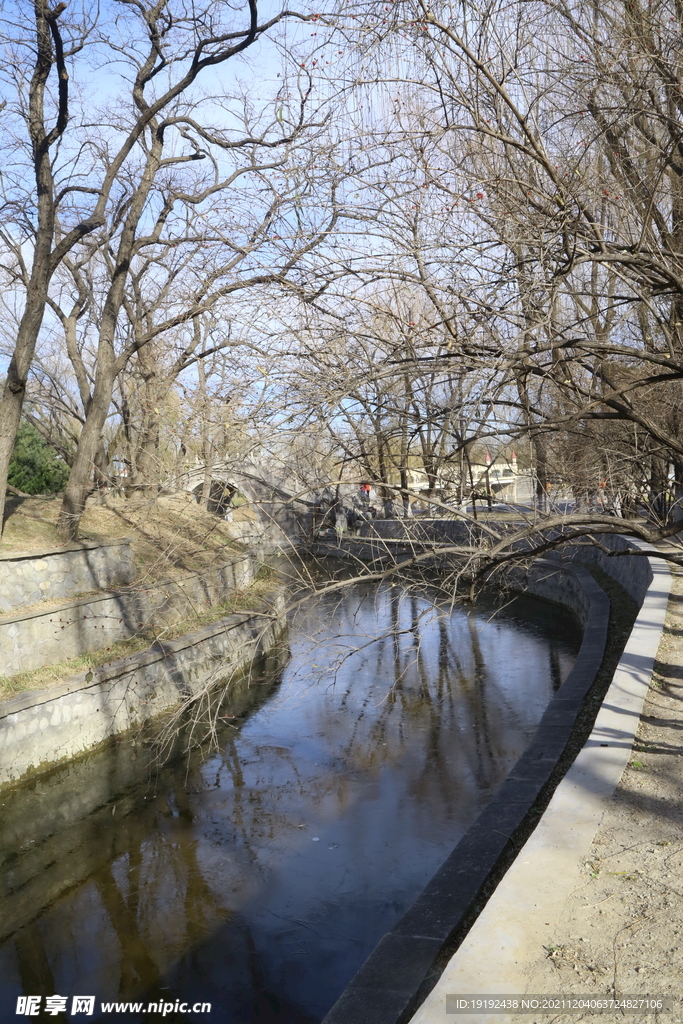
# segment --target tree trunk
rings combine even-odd
[[[404,516],[411,516],[410,499],[408,492],[408,482],[407,471],[404,466],[400,468],[400,483]]]
[[[4,524],[4,512],[7,489],[7,478],[10,461],[20,420],[24,394],[24,388],[14,393],[6,382],[0,409],[0,500],[3,516],[3,526]]]
[[[532,443],[535,456],[536,494],[537,503],[539,510],[544,512],[547,511],[548,501],[548,485],[547,456],[545,444],[541,437],[537,436],[532,438]]]
[[[54,191],[49,148],[65,130],[68,113],[67,80],[62,81],[60,68],[59,117],[57,125],[49,135],[45,131],[44,99],[46,83],[55,59],[52,37],[48,18],[51,14],[45,0],[35,0],[36,33],[36,60],[30,86],[28,118],[37,193],[37,223],[31,272],[26,292],[26,304],[20,321],[13,355],[9,366],[0,407],[0,534],[4,525],[4,513],[9,465],[20,421],[28,376],[44,314],[50,280],[52,275],[51,254],[55,222]],[[53,24],[52,31],[58,39],[56,24],[57,15],[52,15]]]
[[[15,348],[10,364],[0,404],[0,508],[3,520],[9,465],[21,416],[28,376],[45,309],[49,279],[49,252],[40,252],[46,246],[36,247],[27,304],[19,326]]]
[[[135,490],[151,494],[155,494],[159,492],[161,475],[159,461],[159,437],[160,433],[159,416],[152,410],[146,418],[142,439],[138,447],[136,461],[137,470],[134,483]]]
[[[202,486],[201,503],[204,508],[208,510],[211,491],[213,460],[211,446],[209,445],[205,447],[204,468],[204,473]]]
[[[653,456],[651,462],[650,489],[650,496],[652,511],[661,521],[665,521],[668,513],[668,464],[667,460],[658,456]]]
[[[111,485],[112,481],[109,471],[109,461],[104,440],[101,436],[100,438],[94,460],[94,482],[96,487],[103,488]]]
[[[79,528],[95,466],[103,428],[108,412],[111,399],[111,388],[107,390],[96,386],[87,418],[80,437],[76,454],[66,487],[58,521],[58,527],[60,534],[65,541],[74,541],[78,539]]]
[[[58,522],[59,532],[70,541],[77,539],[90,481],[96,462],[96,456],[111,403],[116,376],[125,364],[117,361],[114,346],[116,328],[130,271],[138,226],[160,163],[163,142],[158,132],[154,130],[153,139],[142,178],[129,206],[101,319],[98,346],[96,374],[92,397],[67,485]],[[156,130],[156,123],[152,120],[150,126]]]
[[[674,506],[672,510],[672,515],[673,521],[678,522],[683,521],[683,462],[678,459],[673,459],[674,481]]]

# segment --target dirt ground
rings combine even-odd
[[[218,557],[239,550],[240,546],[233,538],[230,524],[199,506],[190,493],[149,498],[90,498],[81,523],[80,540],[100,540],[127,537],[131,539],[137,566],[146,582],[188,572],[199,571]],[[56,527],[61,501],[60,496],[37,496],[29,498],[12,497],[7,501],[6,520],[0,547],[0,554],[18,551],[40,551],[63,544]],[[233,511],[230,523],[256,516],[248,506]]]
[[[655,1014],[640,1011],[627,1015],[608,1012],[517,1016],[513,1019],[527,1024],[587,1020],[608,1024],[617,1021],[673,1023],[683,1021],[683,745],[683,573],[674,576],[666,626],[660,644],[653,682],[645,705],[631,760],[607,809],[582,870],[580,883],[566,902],[561,919],[557,921],[552,944],[539,948],[539,956],[527,972],[526,992],[583,996],[626,995],[674,996],[674,1011]]]

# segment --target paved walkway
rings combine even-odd
[[[520,854],[434,990],[413,1019],[413,1024],[509,1024],[542,1024],[589,1021],[611,1024],[618,1021],[675,1023],[683,1021],[683,657],[683,574],[673,577],[665,630],[661,637],[652,684],[646,698],[628,765],[615,791],[601,793],[580,780],[580,756],[567,777],[562,805],[551,803],[541,824]],[[636,994],[674,997],[674,1011],[662,1013],[566,1012],[557,1009],[515,1015],[496,1013],[456,1015],[446,1012],[446,993],[552,994],[594,998]]]

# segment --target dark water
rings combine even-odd
[[[219,732],[220,749],[168,764],[150,780],[146,753],[126,742],[49,774],[0,798],[2,885],[0,900],[0,1019],[14,1020],[18,995],[67,996],[97,996],[93,1019],[116,1019],[117,1013],[102,1013],[101,1000],[210,1002],[211,1014],[171,1011],[165,1020],[204,1020],[219,1024],[312,1024],[320,1020],[378,940],[406,909],[502,781],[532,735],[550,696],[571,667],[579,639],[567,617],[529,599],[490,619],[490,611],[436,608],[428,594],[358,586],[342,600],[327,597],[299,613],[289,630],[290,659],[276,678],[264,671],[228,710],[239,714]],[[149,1020],[152,1014],[128,1013],[122,1020]],[[88,1020],[68,1013],[40,1019]]]

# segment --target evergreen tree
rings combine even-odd
[[[38,494],[53,493],[63,490],[69,475],[68,468],[34,426],[24,420],[19,427],[9,467],[8,480],[9,484],[29,494]]]

